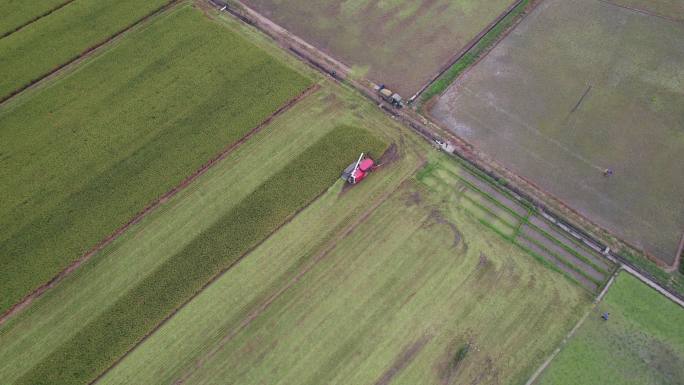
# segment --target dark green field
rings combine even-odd
[[[0,0],[0,36],[7,34],[18,28],[47,13],[70,0],[42,0],[38,2],[34,1],[16,0]]]
[[[170,0],[122,0],[112,1],[90,0],[78,0],[51,14],[0,40],[0,100],[10,95],[15,91],[42,77],[57,67],[74,59],[86,50],[98,44],[166,4]]]
[[[146,205],[178,183],[226,146],[238,140],[287,101],[302,92],[310,81],[240,37],[217,24],[208,22],[199,13],[183,7],[124,40],[120,45],[49,86],[31,93],[0,109],[0,193],[3,197],[0,213],[0,265],[0,313],[4,311],[129,220]]]

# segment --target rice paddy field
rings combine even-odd
[[[653,384],[670,385],[681,384],[684,377],[684,312],[681,307],[670,301],[627,273],[621,272],[605,298],[591,313],[583,325],[537,381],[536,385],[586,385],[619,384],[630,385]],[[610,313],[608,321],[604,321],[600,316],[605,312]]]
[[[575,377],[589,384],[624,378],[627,384],[678,384],[683,377],[682,311],[629,275],[620,274],[603,302],[595,306],[591,301],[616,271],[615,264],[560,230],[534,207],[464,160],[441,153],[347,84],[317,74],[265,35],[203,0],[184,0],[154,15],[91,55],[0,105],[0,181],[0,266],[0,315],[97,244],[101,246],[23,307],[0,317],[0,381],[3,385],[152,384],[474,384],[524,384],[589,311],[590,316],[539,380],[540,384],[561,385]],[[291,10],[280,15],[291,22],[297,6],[313,13],[308,32],[327,31],[334,15],[349,20],[380,21],[387,29],[368,32],[370,45],[399,49],[381,39],[409,25],[421,39],[443,38],[433,28],[453,36],[425,49],[454,52],[454,43],[507,8],[506,2],[401,2],[288,3],[262,2],[272,13],[276,6]],[[378,165],[361,184],[350,186],[338,176],[363,151]],[[0,43],[49,18],[51,14],[2,39]],[[363,39],[346,27],[348,42]],[[33,14],[17,7],[16,20]],[[610,323],[598,319],[603,310],[611,313]],[[75,0],[58,11],[87,0]]]
[[[406,98],[411,97],[434,76],[473,39],[509,7],[513,4],[513,0],[491,0],[487,1],[461,0],[410,0],[388,1],[351,0],[341,1],[305,1],[244,0],[243,2],[323,51],[351,66],[357,76],[363,76],[378,83],[383,83]]]
[[[405,172],[413,154],[405,154],[401,159],[374,174],[358,188],[343,193],[339,183],[199,295],[103,378],[101,384],[149,383],[204,384],[230,383],[251,384],[315,384],[326,383],[391,384],[522,383],[572,326],[589,303],[589,296],[577,285],[549,269],[493,231],[489,231],[461,208],[449,207],[450,198],[436,194],[414,179],[388,184],[385,178]],[[339,224],[338,210],[362,196],[369,196],[363,210],[372,210],[331,238]],[[312,242],[311,227],[316,227],[328,242]],[[386,195],[376,204],[379,182]]]
[[[396,127],[371,105],[359,102],[358,96],[321,90],[304,99],[251,138],[184,190],[153,212],[26,310],[0,327],[0,377],[8,384],[87,383],[152,329],[141,330],[141,325],[153,326],[162,320],[157,315],[171,310],[162,304],[170,298],[183,298],[177,294],[186,285],[197,291],[209,278],[198,279],[193,272],[219,257],[229,264],[236,259],[232,251],[236,248],[249,249],[251,241],[235,237],[245,235],[229,226],[253,228],[250,224],[256,218],[269,225],[268,232],[295,212],[286,205],[292,199],[312,198],[307,192],[324,190],[337,179],[339,170],[355,159],[359,151],[381,153],[393,134],[398,142]],[[376,178],[376,184],[340,196],[341,182],[314,203],[320,208],[313,213],[316,225],[333,233],[365,211],[369,200],[376,199],[417,167],[417,155],[406,155],[406,162],[387,165],[387,173]],[[304,240],[314,248],[330,238],[330,233],[311,232],[308,227],[300,230],[298,241]],[[262,260],[258,267],[264,274],[281,266]],[[276,190],[264,195],[259,192],[279,179]],[[370,136],[358,127],[370,126],[376,134]],[[252,277],[239,275],[239,285],[249,282]],[[329,163],[326,174],[321,177],[319,165]],[[182,275],[170,282],[164,277],[174,273]],[[335,145],[313,152],[323,142]],[[249,293],[255,286],[246,286],[241,293]],[[260,195],[266,200],[253,204]],[[341,151],[350,152],[343,156],[334,156]],[[180,304],[175,300],[170,303],[175,307]]]
[[[591,0],[549,0],[540,3],[514,30],[477,65],[468,71],[440,97],[431,112],[434,118],[515,172],[557,197],[584,216],[645,252],[669,264],[673,262],[684,225],[684,162],[680,161],[684,146],[684,32],[684,24],[618,6],[610,2]],[[668,2],[649,3],[648,7],[661,12],[669,12]],[[615,173],[608,178],[602,174],[606,168]]]
[[[172,188],[222,150],[243,137],[271,114],[310,85],[310,79],[219,24],[210,22],[199,12],[184,5],[125,38],[115,47],[61,78],[0,107],[0,171],[2,203],[0,207],[0,263],[0,314],[45,282],[127,222],[147,205]],[[221,52],[237,52],[229,57]]]
[[[75,1],[7,36],[0,40],[0,101],[8,97],[18,90],[43,77],[62,65],[75,59],[87,50],[101,43],[167,4],[170,0],[147,0],[143,1],[131,0],[110,1],[90,0],[75,0]],[[21,15],[16,15],[17,20],[25,20]]]
[[[38,3],[34,2],[29,2],[21,0],[2,0],[0,3],[0,36],[4,36],[21,27],[26,25],[40,17],[47,14],[65,4],[71,0],[45,0]]]

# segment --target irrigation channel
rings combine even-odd
[[[480,213],[491,219],[490,214],[498,214],[494,210],[514,211],[520,210],[518,206],[529,208],[528,215],[516,214],[517,222],[504,225],[518,229],[511,240],[521,247],[528,249],[533,255],[543,258],[572,279],[594,277],[582,286],[596,293],[604,285],[606,280],[616,268],[622,268],[684,308],[684,296],[659,284],[655,277],[613,251],[605,244],[549,209],[545,203],[530,196],[500,176],[481,160],[473,156],[471,147],[459,138],[451,136],[453,140],[447,152],[472,171],[473,179],[467,178],[473,192],[467,199],[475,200],[475,207],[485,208]],[[396,109],[386,104],[375,92],[371,83],[347,78],[348,69],[333,58],[302,40],[264,16],[241,3],[229,3],[223,0],[206,0],[219,10],[256,28],[271,38],[284,49],[293,53],[306,64],[336,81],[350,86],[375,103],[387,114],[410,128],[433,145],[442,138],[437,132],[449,133],[409,109]],[[482,200],[478,202],[476,196],[493,188],[497,195],[482,195]],[[512,206],[497,201],[503,194],[516,205]]]

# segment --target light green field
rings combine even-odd
[[[168,3],[170,0],[124,0],[112,1],[90,0],[78,0],[73,3],[0,40],[0,100],[10,95],[17,90],[44,76],[61,65],[74,59],[86,50],[102,42]]]
[[[472,383],[518,383],[524,380],[573,325],[589,301],[583,289],[551,271],[495,233],[486,229],[464,212],[444,207],[448,199],[409,182],[395,190],[389,198],[359,225],[324,244],[312,241],[311,227],[326,238],[339,226],[335,217],[349,196],[377,186],[379,179],[396,172],[395,164],[372,175],[363,185],[341,194],[337,186],[199,295],[163,327],[102,379],[103,384],[145,383],[149,384],[184,383],[297,384],[370,383],[415,384]],[[469,352],[456,363],[458,352],[468,344]],[[367,209],[375,208],[375,199],[368,199]]]
[[[42,0],[38,2],[34,1],[16,0],[0,0],[0,37],[12,31],[69,1],[70,0]]]
[[[425,84],[462,49],[511,5],[514,0],[406,0],[374,1],[370,0],[320,1],[299,0],[293,1],[261,0],[245,0],[244,2],[302,38],[353,68],[359,70],[360,74],[378,83],[383,83],[406,98],[410,97]]]
[[[677,305],[628,274],[623,272],[619,275],[602,303],[597,306],[569,343],[546,370],[537,383],[541,385],[603,385],[607,384],[638,385],[656,384],[665,385],[684,384],[684,310]],[[603,321],[601,317],[602,312],[610,312],[609,321]]]
[[[129,220],[146,205],[177,184],[224,148],[235,142],[311,83],[308,79],[241,37],[218,24],[211,22],[189,6],[183,6],[131,35],[110,51],[94,59],[67,76],[0,109],[0,194],[3,198],[0,210],[0,294],[0,313],[55,275],[71,262]]]

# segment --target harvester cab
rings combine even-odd
[[[351,164],[346,168],[342,174],[342,179],[353,185],[360,182],[373,170],[375,166],[375,162],[369,157],[365,157],[363,152],[356,162]]]

